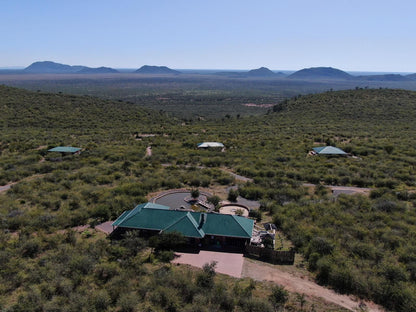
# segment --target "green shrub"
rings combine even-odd
[[[239,195],[239,192],[237,190],[231,189],[230,189],[228,193],[228,195],[227,199],[232,202],[236,202]]]
[[[173,232],[167,233],[164,232],[160,234],[153,236],[149,239],[149,246],[155,249],[155,253],[156,252],[167,250],[174,250],[178,248],[183,246],[186,242],[185,238],[181,233],[177,232]]]
[[[260,210],[254,209],[250,209],[249,213],[249,217],[255,218],[257,222],[261,222],[262,218],[262,214]]]
[[[284,289],[284,287],[279,286],[275,286],[271,288],[271,293],[269,296],[269,301],[271,302],[275,309],[276,310],[284,306],[288,300],[289,294],[288,296],[288,292]]]

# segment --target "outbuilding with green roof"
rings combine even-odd
[[[330,146],[324,146],[320,147],[317,147],[313,148],[313,151],[318,155],[347,155],[347,153],[341,149],[336,147]]]
[[[67,153],[73,154],[78,153],[81,151],[81,148],[68,146],[57,146],[59,147],[55,147],[48,150],[48,152],[52,152]]]

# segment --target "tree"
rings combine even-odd
[[[207,201],[212,204],[216,207],[217,207],[221,199],[218,196],[214,195],[210,197],[208,197]]]
[[[192,189],[191,193],[191,197],[194,199],[197,199],[200,195],[200,193],[198,189]]]
[[[212,288],[214,285],[214,277],[216,273],[215,271],[215,267],[217,263],[216,261],[212,261],[212,262],[204,264],[203,267],[202,271],[199,275],[198,273],[196,281],[197,286],[204,288]]]
[[[272,304],[276,312],[277,311],[278,311],[284,306],[288,299],[288,292],[284,289],[285,288],[280,286],[276,286],[272,288],[272,292],[271,293],[269,296],[269,300]]]
[[[307,302],[305,298],[305,294],[303,293],[301,294],[297,294],[297,301],[298,299],[300,306],[302,312],[305,305],[306,301]]]
[[[152,236],[149,240],[149,246],[154,248],[156,253],[163,250],[173,250],[184,245],[186,240],[184,236],[181,233],[177,232],[172,232],[170,233],[162,233],[158,235]]]
[[[274,249],[274,245],[273,238],[272,238],[268,235],[266,235],[263,240],[264,241],[262,241],[265,248],[270,249]]]
[[[228,194],[228,198],[227,199],[232,202],[236,202],[239,195],[239,194],[238,190],[230,189]]]
[[[235,212],[236,215],[238,216],[242,216],[244,213],[243,209],[237,209]]]

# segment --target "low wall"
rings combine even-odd
[[[288,264],[293,265],[295,256],[295,251],[292,249],[288,251],[279,251],[260,247],[248,245],[245,249],[246,254],[250,256],[255,256],[260,260],[264,260],[270,262],[274,264]]]

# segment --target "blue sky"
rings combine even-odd
[[[120,0],[116,1],[96,0],[74,0],[68,1],[50,0],[2,0],[1,4],[0,23],[2,43],[0,47],[0,67],[13,66],[27,66],[35,61],[48,60],[73,65],[106,66],[118,68],[137,68],[145,64],[154,65],[165,65],[172,68],[249,69],[265,66],[271,69],[296,70],[307,67],[328,66],[350,71],[373,71],[416,72],[416,1],[404,0],[389,1],[381,0],[261,0],[255,1],[235,0]]]

